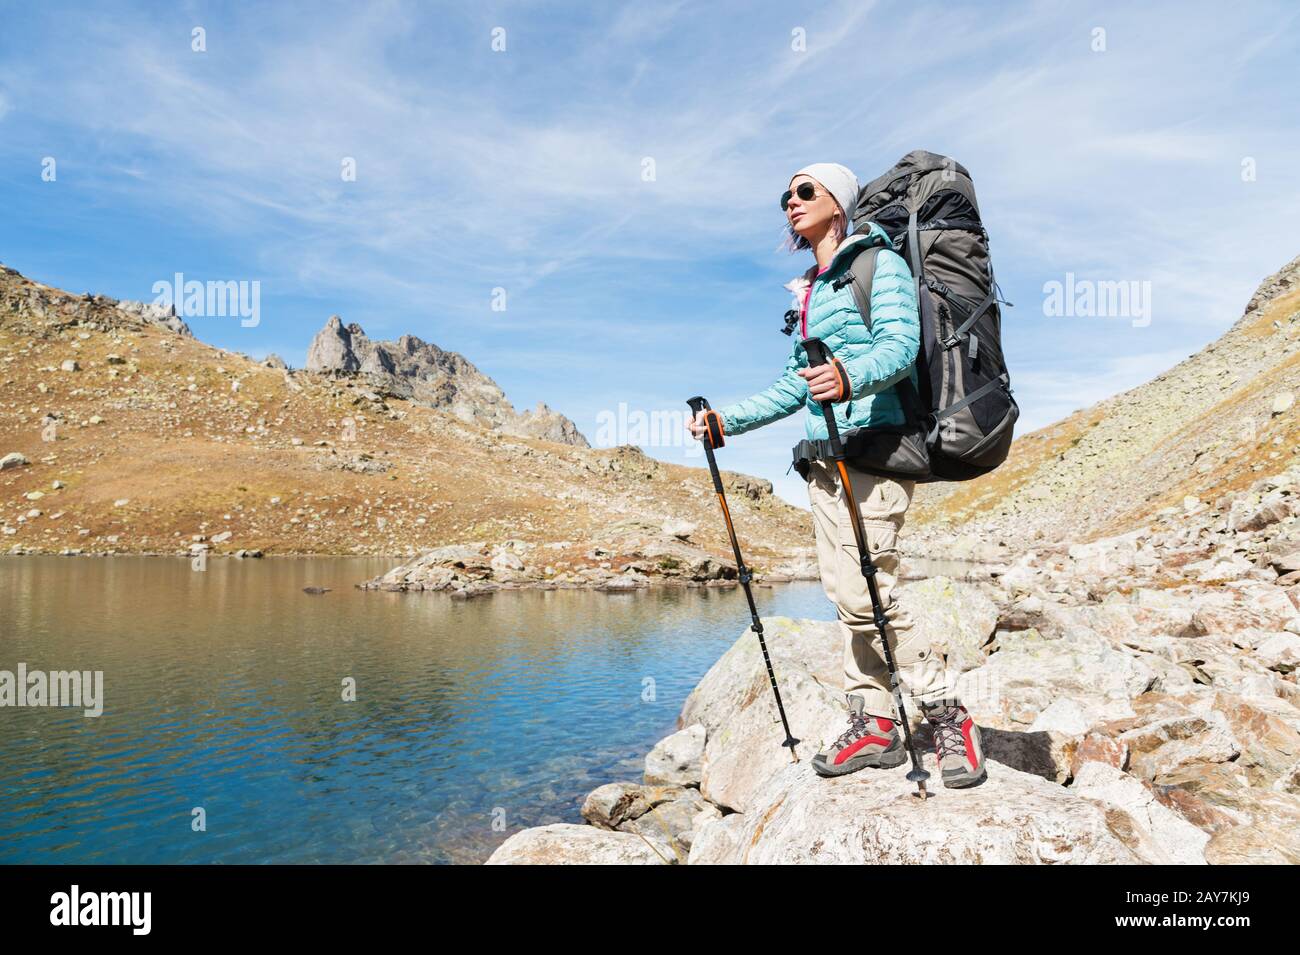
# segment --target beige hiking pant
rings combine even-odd
[[[807,481],[815,527],[820,573],[825,592],[837,609],[844,640],[844,692],[864,696],[864,713],[897,719],[888,669],[881,646],[866,578],[862,572],[851,515],[834,461],[811,461]],[[872,475],[849,467],[848,471],[874,565],[879,596],[888,620],[886,630],[904,692],[921,702],[934,703],[955,698],[946,669],[944,653],[913,627],[911,616],[893,597],[900,563],[897,540],[917,482]]]

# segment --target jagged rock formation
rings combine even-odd
[[[109,328],[128,327],[142,323],[157,326],[187,338],[193,338],[190,328],[176,313],[174,307],[128,300],[117,300],[108,296],[85,294],[78,296],[27,279],[15,270],[0,264],[0,286],[4,293],[0,306],[11,315],[22,314],[25,319],[57,323],[60,315],[68,315],[70,302],[79,304],[79,316],[72,320],[72,324],[95,322],[97,327]]]
[[[336,375],[359,375],[386,394],[451,412],[463,421],[521,436],[527,436],[582,447],[590,446],[572,422],[539,402],[535,410],[517,413],[499,386],[464,357],[407,334],[395,341],[371,341],[358,323],[346,324],[335,314],[317,334],[308,349],[306,370]]]

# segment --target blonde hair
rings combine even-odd
[[[785,225],[785,236],[781,247],[792,253],[811,249],[811,245],[808,240],[794,230],[791,224],[787,221]],[[843,242],[848,233],[847,217],[839,203],[832,198],[835,202],[836,210],[832,218],[831,227],[831,233],[837,247]]]

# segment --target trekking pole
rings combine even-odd
[[[860,568],[866,580],[872,604],[874,621],[881,640],[908,753],[913,767],[906,778],[917,785],[917,796],[922,799],[928,798],[926,783],[930,775],[923,767],[915,746],[905,710],[901,685],[894,657],[886,636],[887,617],[882,606],[875,577],[877,570],[873,562],[845,461],[845,455],[834,413],[832,400],[823,400],[821,405],[828,432],[829,441],[845,495],[847,505],[853,517],[853,530],[860,558]],[[802,341],[812,367],[817,367],[828,363],[832,357],[828,348],[819,338],[809,338]]]
[[[792,736],[765,640],[763,626],[757,610],[751,588],[752,575],[744,563],[725,496],[723,485],[713,450],[724,445],[723,428],[718,413],[713,411],[705,398],[697,396],[687,400],[693,415],[698,416],[701,411],[707,412],[705,418],[707,433],[703,442],[714,486],[723,514],[738,570],[738,578],[743,588],[752,618],[752,629],[757,637],[786,738],[781,745],[789,748],[795,762],[800,762],[795,748],[800,741]]]

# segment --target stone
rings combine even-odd
[[[909,583],[897,588],[897,600],[910,613],[916,632],[928,636],[931,644],[946,655],[948,667],[958,671],[970,670],[985,663],[984,647],[993,635],[999,616],[997,604],[976,587],[941,576],[934,576],[923,580]]]
[[[612,830],[643,815],[656,805],[681,795],[681,787],[656,787],[624,782],[616,782],[599,787],[588,794],[581,809],[582,815],[591,825]]]
[[[701,765],[706,739],[706,728],[698,722],[661,740],[646,757],[644,778],[647,785],[699,786],[701,779]]]
[[[1300,663],[1300,636],[1289,632],[1279,632],[1259,643],[1254,649],[1255,657],[1268,668],[1283,673],[1291,673]]]
[[[885,771],[862,772],[831,779],[817,777],[806,762],[781,768],[755,795],[741,823],[724,821],[705,826],[697,838],[708,846],[711,862],[735,864],[1129,864],[1160,861],[1161,857],[1138,823],[1122,809],[1102,806],[1042,778],[988,761],[988,778],[982,785],[951,791],[938,784],[933,760],[928,758],[934,796],[924,801],[914,796],[914,786],[905,779],[906,767]],[[725,841],[713,832],[720,824],[728,827]]]
[[[681,520],[670,520],[663,524],[663,532],[669,536],[684,540],[688,539],[697,531],[697,525],[693,522]]]
[[[1178,812],[1161,803],[1154,792],[1133,776],[1105,763],[1090,760],[1085,764],[1069,788],[1079,795],[1125,812],[1136,824],[1145,842],[1142,852],[1147,861],[1163,864],[1206,864],[1204,849],[1211,837],[1191,823]]]
[[[3,471],[29,465],[30,461],[22,454],[18,452],[11,452],[0,458],[0,471]]]
[[[1155,721],[1120,734],[1117,739],[1129,748],[1129,768],[1136,776],[1158,782],[1186,764],[1227,762],[1239,755],[1240,749],[1230,730],[1227,720],[1219,712],[1206,715],[1173,716]]]
[[[553,824],[524,830],[514,834],[493,852],[487,861],[488,865],[649,865],[668,864],[667,860],[642,837],[634,833],[604,830],[590,826],[567,824]]]

